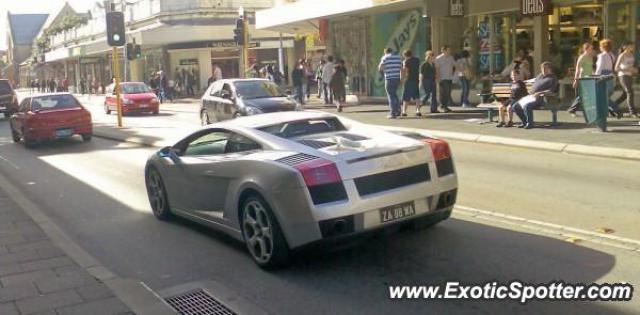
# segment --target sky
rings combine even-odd
[[[6,50],[7,18],[7,11],[14,13],[32,13],[55,14],[58,9],[64,4],[65,0],[0,0],[0,50]],[[66,0],[77,12],[85,12],[91,8],[96,1],[97,0]]]

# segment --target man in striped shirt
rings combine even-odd
[[[390,112],[389,119],[394,119],[400,115],[400,102],[397,93],[398,88],[400,84],[400,79],[402,64],[401,58],[398,54],[394,54],[392,48],[386,48],[384,52],[385,53],[381,59],[379,66],[379,71],[383,72],[385,81],[385,89],[388,97]]]

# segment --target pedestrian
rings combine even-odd
[[[315,74],[312,68],[311,60],[310,59],[306,59],[304,65],[304,69],[306,81],[305,88],[306,86],[305,93],[307,100],[311,98],[310,97],[312,86],[314,82],[314,78]]]
[[[638,69],[636,66],[636,60],[634,54],[634,44],[631,42],[625,42],[622,47],[622,51],[618,58],[615,67],[615,69],[618,73],[620,83],[623,88],[623,93],[615,102],[617,108],[626,99],[630,114],[630,115],[640,119],[634,103],[634,87],[633,89],[634,78],[638,73]]]
[[[304,60],[300,59],[291,74],[292,81],[294,90],[294,99],[298,101],[300,104],[304,105],[304,98],[305,100],[303,88],[305,72],[304,74]]]
[[[420,63],[419,59],[414,56],[411,50],[405,50],[403,54],[404,58],[401,74],[401,78],[404,83],[403,86],[403,97],[402,95],[403,104],[401,116],[407,116],[407,109],[410,102],[416,102],[416,116],[418,117],[422,115],[420,109],[421,105],[419,87],[419,73]]]
[[[447,46],[443,46],[441,53],[435,60],[437,78],[439,82],[440,92],[440,105],[445,113],[451,112],[450,106],[453,106],[453,100],[451,94],[454,75],[455,61],[451,53],[451,49]]]
[[[342,108],[345,100],[346,100],[346,92],[345,88],[346,74],[346,70],[344,67],[344,62],[338,62],[334,67],[330,82],[330,87],[336,106],[337,112],[342,112]]]
[[[545,93],[556,93],[558,90],[558,80],[553,71],[553,65],[549,62],[543,62],[541,65],[541,73],[535,80],[530,94],[520,99],[512,105],[513,110],[519,117],[522,123],[517,128],[531,129],[534,128],[534,123],[533,110],[539,106],[543,105]]]
[[[397,91],[400,84],[402,63],[400,56],[398,54],[394,54],[392,48],[386,48],[379,64],[378,69],[383,73],[385,81],[385,90],[388,96],[389,108],[390,110],[387,118],[394,119],[400,115],[400,106]]]
[[[254,63],[245,74],[245,77],[248,78],[260,78],[260,71],[257,63]]]
[[[187,94],[190,96],[195,96],[194,86],[195,84],[195,77],[193,71],[188,71],[187,74]],[[214,80],[216,76],[214,73]]]
[[[616,57],[614,53],[612,53],[612,41],[609,39],[603,39],[600,44],[601,53],[597,57],[596,66],[596,70],[595,74],[603,76],[611,76],[614,74],[614,70],[616,62]],[[609,114],[613,117],[622,118],[622,112],[618,108],[615,102],[610,99],[611,94],[614,92],[615,82],[613,79],[607,81],[607,86],[609,98]]]
[[[315,76],[317,84],[317,98],[320,99],[322,98],[323,90],[322,71],[323,69],[325,64],[325,60],[321,59],[318,66],[317,67],[315,72]]]
[[[98,92],[99,87],[99,83],[97,78],[95,77],[93,77],[92,86],[93,90],[96,95],[100,92]]]
[[[49,83],[49,91],[50,93],[54,93],[56,90],[56,82],[54,78],[52,78],[54,77],[50,78]]]
[[[213,74],[208,78],[207,83],[207,85],[208,87],[215,82],[214,76]]]
[[[335,68],[334,60],[333,56],[328,56],[327,61],[324,65],[322,69],[322,77],[323,87],[324,101],[325,105],[333,104],[333,94],[330,87],[331,78],[334,72],[334,66]]]
[[[513,126],[513,110],[512,105],[527,95],[528,93],[526,85],[522,79],[519,69],[512,69],[511,76],[510,97],[506,100],[500,104],[499,111],[499,123],[495,126],[499,128],[503,127],[508,128]]]
[[[86,94],[86,81],[84,77],[81,77],[79,82],[80,88],[80,92],[82,95]]]
[[[41,92],[41,86],[39,78],[36,78],[35,80],[35,84],[36,92]]]
[[[214,63],[213,68],[213,76],[214,82],[223,79],[223,75],[221,67],[216,63]]]
[[[455,69],[458,80],[461,86],[461,98],[460,103],[463,108],[470,108],[471,106],[469,100],[470,87],[471,71],[470,53],[464,49],[459,55],[455,65]]]
[[[573,102],[567,111],[567,112],[573,116],[575,116],[576,111],[580,109],[582,105],[582,100],[580,94],[578,82],[579,78],[581,78],[593,75],[594,69],[594,54],[593,43],[587,42],[582,45],[582,52],[578,58],[576,62],[575,70],[574,74],[573,87],[575,91],[576,96]]]
[[[434,62],[435,61],[433,51],[427,51],[425,54],[425,60],[422,64],[420,68],[420,85],[423,89],[425,94],[422,100],[422,105],[427,105],[427,101],[431,98],[430,111],[432,113],[438,113],[437,93],[436,82],[436,70]]]

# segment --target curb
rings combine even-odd
[[[119,277],[101,264],[97,259],[83,249],[77,244],[33,202],[24,195],[21,190],[9,181],[4,175],[0,173],[0,186],[22,211],[30,217],[42,230],[54,245],[61,250],[73,261],[92,276],[107,286],[114,294],[120,300],[136,314],[146,315],[167,314],[177,314],[169,305],[142,282]]]
[[[525,140],[521,139],[473,134],[412,128],[385,126],[380,126],[386,129],[391,130],[415,132],[425,135],[451,140],[509,146],[569,154],[610,158],[627,160],[640,161],[640,150],[605,147],[590,146],[584,145],[542,141],[534,140]]]

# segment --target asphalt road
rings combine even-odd
[[[194,281],[214,279],[256,303],[272,314],[294,314],[483,313],[512,313],[516,311],[555,313],[604,313],[637,314],[640,309],[640,299],[625,303],[563,302],[532,302],[525,308],[516,302],[480,301],[390,301],[387,285],[438,284],[454,280],[466,283],[508,282],[516,279],[532,283],[544,283],[560,279],[568,283],[621,282],[640,283],[640,255],[622,249],[588,243],[574,244],[561,239],[532,234],[522,229],[453,218],[429,230],[376,237],[357,247],[299,255],[291,268],[271,273],[262,271],[254,265],[242,245],[223,235],[184,221],[165,223],[154,219],[147,204],[142,168],[152,149],[100,139],[87,143],[75,139],[44,145],[32,151],[11,142],[8,123],[4,118],[0,122],[0,171],[17,185],[81,246],[119,276],[140,279],[156,290]],[[452,142],[460,183],[459,204],[590,230],[605,227],[613,229],[615,235],[639,239],[640,204],[637,192],[640,185],[637,163],[459,142]]]

